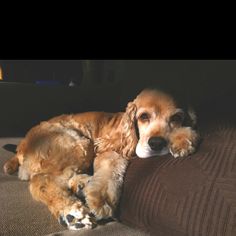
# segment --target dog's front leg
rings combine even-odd
[[[86,202],[91,212],[95,215],[96,219],[103,219],[115,216],[114,215],[114,212],[118,203],[123,182],[123,178],[128,162],[127,160],[122,157],[122,156],[115,152],[111,151],[112,152],[107,152],[100,154],[95,158],[94,167],[94,175],[90,178],[88,182],[85,186],[83,190],[85,197]]]

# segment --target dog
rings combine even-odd
[[[99,220],[113,217],[120,197],[124,174],[130,160],[136,155],[141,158],[164,155],[170,152],[175,157],[185,157],[195,152],[199,138],[198,132],[193,128],[196,123],[196,116],[192,113],[184,113],[177,105],[172,96],[157,90],[145,89],[133,101],[128,103],[125,112],[114,113],[96,112],[91,112],[59,116],[43,122],[31,129],[17,147],[16,155],[5,163],[4,168],[5,173],[11,174],[18,170],[18,175],[21,180],[29,180],[29,188],[33,198],[46,204],[52,214],[64,225],[70,229],[77,230],[84,228],[93,228]]]

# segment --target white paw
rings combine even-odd
[[[68,229],[72,230],[91,229],[95,227],[96,225],[95,221],[93,217],[87,213],[84,212],[84,209],[72,209],[72,210],[66,213],[61,214],[59,218],[59,223],[64,226],[68,227]]]
[[[184,142],[178,145],[174,144],[172,144],[169,150],[173,157],[177,158],[178,157],[185,157],[191,154],[195,151],[195,147],[194,147],[192,142],[190,140],[186,139]]]

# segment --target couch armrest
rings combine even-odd
[[[203,140],[197,153],[189,157],[175,159],[169,155],[145,159],[136,158],[130,164],[127,171],[124,183],[124,187],[120,207],[120,221],[130,226],[137,227],[154,235],[161,235],[165,236],[174,235],[196,235],[200,236],[209,235],[236,235],[236,174],[236,129],[233,123],[220,122],[204,130]]]

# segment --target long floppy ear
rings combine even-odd
[[[129,117],[131,121],[131,122],[135,122],[137,109],[135,102],[133,101],[134,102],[129,102],[126,108],[126,113]]]
[[[122,135],[122,152],[124,157],[126,157],[130,158],[135,152],[135,148],[137,144],[138,140],[138,137],[136,131],[136,114],[137,108],[134,102],[129,102],[126,108],[126,110],[122,118],[122,125],[121,129]]]

